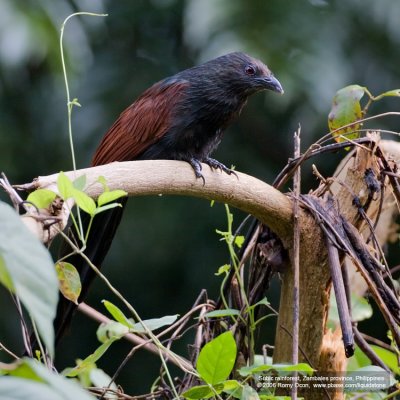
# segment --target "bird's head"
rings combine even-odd
[[[212,60],[211,63],[215,63],[218,74],[224,82],[232,87],[232,89],[240,91],[247,96],[259,91],[266,90],[270,90],[282,94],[284,93],[282,86],[278,80],[264,63],[244,53],[238,52],[230,53]]]

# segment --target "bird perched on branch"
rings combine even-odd
[[[93,157],[92,167],[117,161],[156,159],[184,160],[192,166],[195,176],[204,180],[202,173],[202,162],[213,169],[219,169],[229,174],[232,170],[209,156],[217,147],[227,126],[238,117],[249,96],[259,91],[266,90],[283,93],[282,85],[262,62],[243,53],[235,52],[217,58],[195,67],[185,70],[154,84],[123,112],[104,136]],[[126,199],[121,199],[121,206],[104,212],[94,218],[86,245],[85,255],[99,268],[108,251],[122,215]],[[71,318],[75,305],[64,298],[60,298],[55,324],[56,342],[59,340]],[[79,271],[82,283],[82,291],[80,299],[82,301],[95,274],[79,254],[68,259]],[[65,254],[71,253],[69,248]]]

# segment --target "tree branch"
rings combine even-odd
[[[66,172],[67,177],[73,180],[82,175],[86,175],[87,185],[85,191],[90,197],[97,198],[104,188],[98,181],[99,176],[105,177],[110,190],[119,189],[125,190],[129,196],[158,195],[185,195],[203,198],[228,204],[254,216],[267,225],[280,237],[287,238],[292,234],[292,211],[291,200],[286,196],[266,183],[251,176],[238,172],[234,175],[228,175],[220,171],[213,171],[207,166],[203,165],[204,186],[202,180],[195,178],[192,168],[186,162],[167,160],[144,160],[142,161],[117,162],[101,166]],[[18,186],[18,189],[32,190],[37,189],[48,189],[57,192],[57,174],[37,178],[31,183]],[[68,207],[63,208],[63,220],[68,213]],[[31,219],[36,217],[32,214],[27,217]]]

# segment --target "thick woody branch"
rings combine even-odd
[[[251,176],[239,172],[229,175],[220,171],[213,171],[205,164],[202,171],[206,183],[195,177],[192,169],[187,162],[167,160],[145,160],[143,161],[118,162],[96,167],[67,172],[66,175],[73,180],[82,175],[86,175],[86,187],[85,192],[95,199],[104,189],[98,181],[99,176],[104,176],[110,189],[124,189],[131,196],[156,195],[184,195],[198,197],[225,203],[251,214],[266,224],[279,236],[285,238],[289,236],[292,228],[292,212],[291,201],[283,194],[266,183]],[[29,184],[19,186],[20,189],[49,189],[57,192],[57,174],[52,175],[39,177]],[[68,211],[64,208],[64,215]]]

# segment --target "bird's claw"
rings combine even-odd
[[[208,157],[202,161],[209,166],[212,170],[220,170],[228,174],[229,175],[233,175],[237,177],[238,177],[236,173],[217,160]],[[205,184],[205,179],[201,171],[202,171],[202,165],[200,161],[195,158],[191,158],[187,160],[193,169],[195,174],[196,178],[201,178],[203,182],[203,187]]]
[[[198,159],[194,158],[190,158],[188,161],[192,168],[193,168],[196,178],[201,178],[203,182],[203,187],[205,184],[205,179],[202,173],[201,174],[202,169],[202,165],[200,161]]]
[[[230,169],[227,167],[222,163],[212,158],[207,158],[203,161],[212,169],[220,170],[230,175],[234,174],[237,178],[237,174],[231,169]]]

